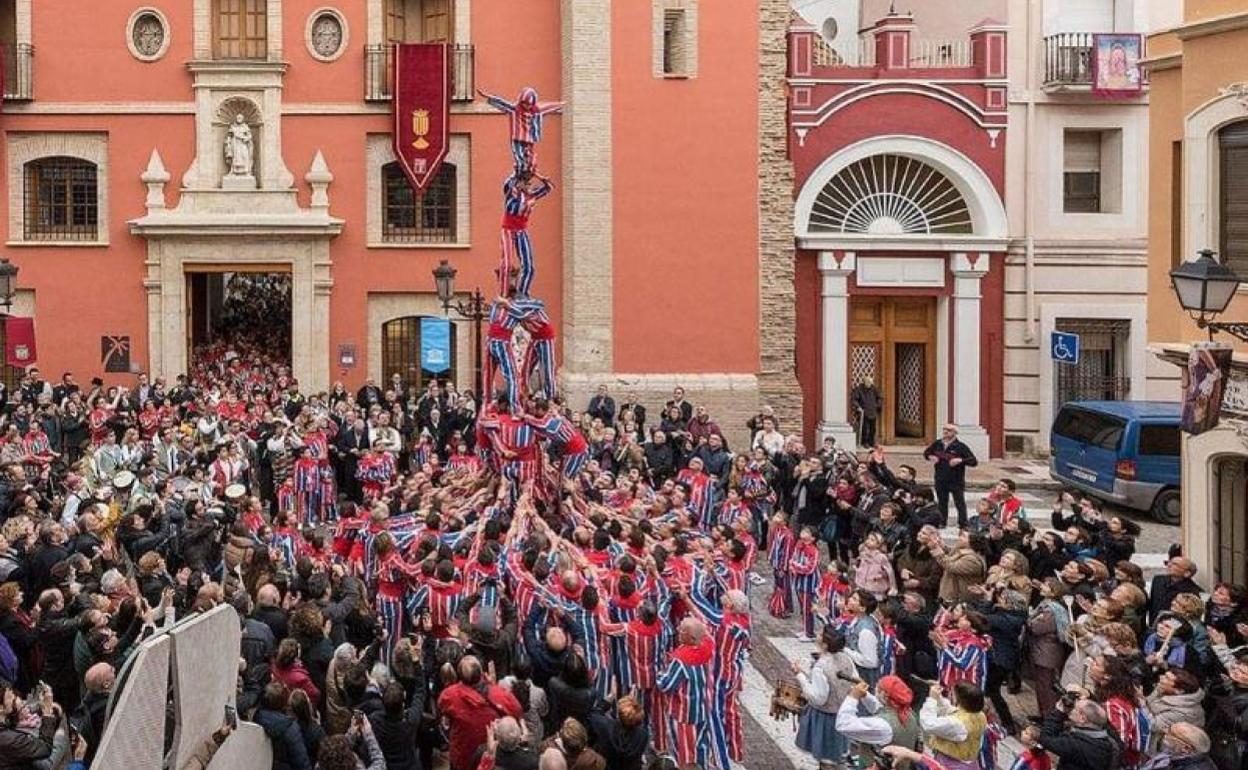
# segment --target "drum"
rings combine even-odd
[[[227,486],[224,493],[227,501],[235,503],[243,499],[246,494],[246,486],[236,483]]]
[[[775,685],[775,691],[771,700],[770,716],[775,719],[783,719],[800,715],[807,705],[799,683],[793,680],[778,680]]]
[[[135,474],[127,470],[122,470],[113,477],[113,485],[116,489],[123,490],[128,488],[135,482]]]

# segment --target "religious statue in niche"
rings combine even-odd
[[[227,128],[224,145],[224,153],[228,168],[227,176],[251,176],[253,163],[253,140],[251,127],[245,122],[243,114],[236,114],[233,123]]]

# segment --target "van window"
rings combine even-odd
[[[1180,432],[1178,426],[1162,425],[1143,425],[1140,430],[1138,454],[1145,455],[1172,456],[1176,457],[1180,456],[1180,447],[1181,443]]]
[[[1124,419],[1070,406],[1063,408],[1054,422],[1053,431],[1054,435],[1115,452],[1119,447],[1126,423]]]

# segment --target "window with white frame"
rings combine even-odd
[[[1063,136],[1063,212],[1068,213],[1116,213],[1121,211],[1122,199],[1122,132],[1118,129],[1065,129]]]
[[[14,131],[7,134],[7,176],[12,182],[8,187],[8,241],[12,244],[31,244],[105,245],[108,240],[108,189],[107,134],[92,132],[28,132]]]
[[[697,68],[697,0],[653,0],[653,73],[656,77],[671,78],[686,78],[695,77]]]

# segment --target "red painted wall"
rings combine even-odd
[[[758,299],[757,126],[757,12],[746,3],[703,2],[698,8],[699,42],[697,77],[688,79],[653,78],[651,4],[619,1],[613,5],[612,89],[613,154],[615,370],[626,372],[756,372],[758,368]]]

